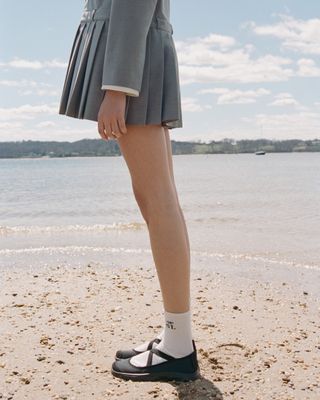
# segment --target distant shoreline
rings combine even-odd
[[[121,156],[121,152],[118,144],[116,140],[112,140],[108,142],[98,139],[83,139],[75,142],[39,141],[26,140],[11,142],[0,142],[0,159],[10,159],[25,158],[29,159],[89,157]],[[266,153],[299,153],[320,152],[320,139],[306,140],[295,139],[283,140],[256,139],[254,140],[236,140],[227,138],[219,141],[204,142],[198,141],[171,141],[173,155],[188,154],[254,154],[262,151]]]
[[[24,160],[28,160],[33,159],[31,160],[52,159],[60,159],[75,158],[79,159],[84,158],[89,158],[112,157],[121,157],[121,154],[117,155],[108,155],[110,156],[104,155],[100,156],[96,155],[84,156],[55,156],[49,157],[51,156],[33,157],[0,157],[0,160],[18,160],[16,159]],[[255,155],[254,151],[249,153],[250,152],[244,153],[245,152],[241,153],[193,153],[175,154],[172,155],[214,155],[216,156],[221,155],[241,155],[250,154]],[[269,154],[285,154],[310,153],[319,153],[320,151],[300,151],[298,152],[270,152]],[[268,155],[268,154],[267,152],[266,155]]]

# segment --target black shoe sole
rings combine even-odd
[[[186,381],[195,380],[201,378],[200,371],[199,369],[192,373],[171,372],[167,372],[163,371],[164,372],[141,373],[124,373],[111,369],[112,375],[126,380],[139,381],[173,381],[171,380],[180,381]]]

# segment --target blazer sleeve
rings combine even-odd
[[[157,4],[157,0],[112,0],[105,54],[104,59],[101,87],[105,89],[117,86],[127,88],[132,96],[139,96],[141,88],[146,50],[146,42],[147,36],[155,10]]]

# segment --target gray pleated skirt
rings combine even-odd
[[[166,19],[157,17],[153,20],[147,37],[146,52],[141,90],[138,97],[126,95],[126,101],[125,118],[126,124],[137,124],[141,125],[158,124],[165,126],[170,129],[182,127],[182,119],[178,61],[175,46],[172,35],[173,31],[172,25]],[[101,89],[104,63],[105,48],[107,39],[109,19],[105,10],[100,9],[93,13],[85,9],[74,38],[67,69],[59,107],[59,114],[81,119],[97,121],[99,109],[104,96],[104,90]]]

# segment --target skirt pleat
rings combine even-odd
[[[164,50],[164,60],[163,65],[164,69],[163,78],[163,87],[162,108],[163,118],[167,123],[170,127],[180,127],[182,126],[181,122],[182,118],[181,111],[181,103],[180,88],[178,66],[176,51],[170,34],[169,40],[166,43]]]
[[[81,22],[76,33],[73,43],[60,103],[59,114],[63,114],[75,118],[84,119],[97,120],[97,112],[94,112],[99,103],[95,103],[95,109],[88,113],[87,107],[92,108],[88,96],[89,89],[92,81],[92,74],[96,60],[96,56],[97,50],[106,22],[105,20],[91,20],[89,21]],[[98,92],[97,99],[101,98],[102,92],[100,83],[95,85],[95,92]]]
[[[148,121],[159,121],[159,115],[162,122],[163,120],[162,104],[163,94],[163,90],[164,70],[163,66],[164,60],[163,54],[164,46],[162,34],[158,34],[153,28],[150,32],[149,50],[150,70],[150,79],[146,82],[148,82],[148,86],[150,101],[148,108]]]
[[[154,26],[149,29],[146,45],[145,61],[141,89],[138,97],[126,96],[125,123],[141,125],[156,124],[172,128],[182,127],[182,121],[179,76],[177,56],[171,32]],[[60,103],[59,113],[72,117],[97,121],[99,109],[105,93],[101,88],[102,84],[103,69],[105,65],[104,57],[108,31],[108,19],[89,19],[80,23],[73,42]]]
[[[86,64],[87,66],[85,73],[82,89],[81,100],[79,108],[79,114],[80,118],[83,118],[84,112],[86,105],[88,90],[91,78],[92,68],[95,61],[96,52],[99,41],[105,21],[101,20],[96,20],[93,25],[93,31],[90,42],[90,50]]]
[[[59,114],[64,114],[68,115],[67,108],[67,104],[70,98],[70,94],[71,84],[73,77],[75,73],[75,66],[77,59],[82,38],[83,33],[86,25],[80,24],[78,28],[72,45],[72,49],[70,55],[65,79],[60,102]]]
[[[76,114],[81,119],[81,112],[80,105],[83,101],[85,96],[84,83],[86,76],[90,70],[90,66],[88,62],[90,50],[93,50],[91,45],[93,34],[95,27],[95,21],[93,21],[87,25],[85,31],[81,45],[79,51],[77,59],[77,63],[75,68],[76,72],[73,77],[73,80],[71,86],[69,104],[68,102],[67,108],[71,113]]]

